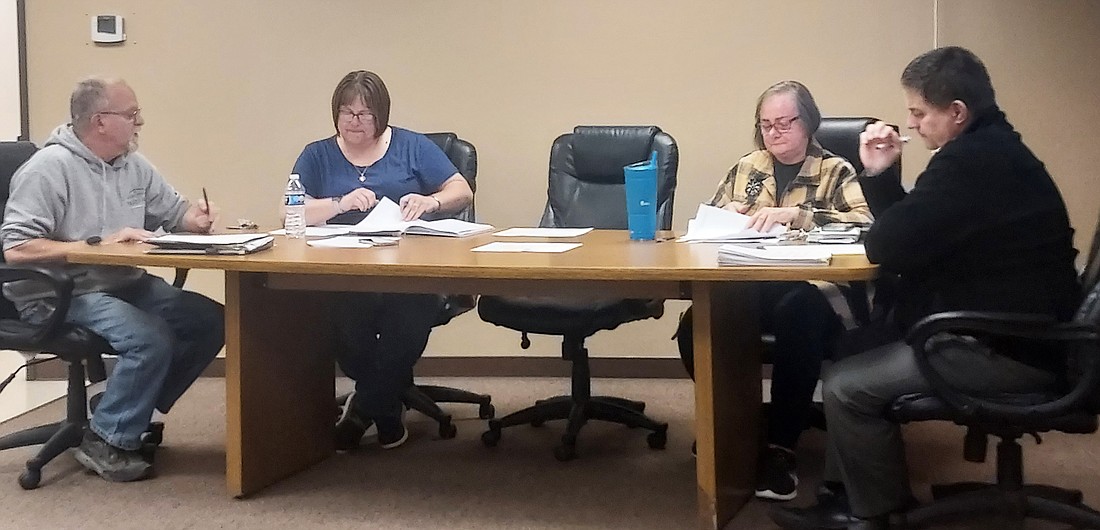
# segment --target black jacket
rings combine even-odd
[[[910,193],[878,216],[866,239],[867,257],[887,272],[901,276],[895,309],[898,324],[904,329],[930,313],[953,310],[982,310],[1046,314],[1065,320],[1071,318],[1080,293],[1074,262],[1076,254],[1066,208],[1058,190],[1044,166],[1026,146],[1000,110],[995,108],[978,116],[963,133],[943,146],[931,159]]]

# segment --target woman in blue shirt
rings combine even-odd
[[[331,103],[336,135],[307,144],[294,166],[307,195],[305,219],[309,225],[358,220],[385,196],[400,205],[404,220],[415,220],[424,215],[460,211],[471,202],[473,193],[467,182],[440,149],[424,135],[389,125],[390,96],[384,82],[376,73],[361,70],[348,73],[336,86]],[[408,438],[403,424],[401,394],[412,381],[412,369],[425,347],[432,326],[438,318],[442,300],[437,294],[337,293],[332,307],[337,339],[337,358],[342,371],[355,381],[355,391],[349,396],[336,427],[336,449],[347,450],[355,448],[372,421],[378,427],[378,443],[385,449],[397,447]]]

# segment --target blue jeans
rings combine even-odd
[[[90,293],[74,297],[66,318],[68,322],[85,327],[104,338],[118,354],[117,362],[108,379],[106,390],[90,422],[90,429],[115,447],[131,450],[140,448],[140,436],[148,427],[154,408],[166,413],[216,356],[224,344],[224,309],[222,305],[201,295],[173,287],[159,277],[147,275],[119,291]]]

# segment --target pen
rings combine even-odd
[[[202,188],[202,189],[204,204],[204,208],[205,213],[209,214],[210,212],[210,205],[209,201],[205,187]]]
[[[911,140],[911,136],[899,136],[898,139],[901,143],[907,143]],[[880,144],[876,144],[875,148],[877,149],[881,149],[887,144],[878,143]]]

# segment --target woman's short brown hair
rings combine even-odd
[[[339,133],[338,124],[340,107],[349,104],[357,99],[361,99],[374,117],[375,137],[380,137],[388,126],[388,122],[390,110],[390,98],[387,87],[381,78],[374,72],[362,70],[350,72],[343,77],[337,85],[332,95],[332,114],[334,127]]]

